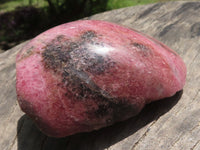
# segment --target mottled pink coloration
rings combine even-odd
[[[118,121],[122,121],[135,115],[143,108],[145,104],[153,101],[172,96],[178,91],[182,89],[185,83],[186,73],[186,69],[185,65],[181,59],[175,52],[156,40],[145,36],[137,32],[118,25],[102,21],[77,21],[58,26],[47,31],[41,34],[29,42],[20,52],[17,56],[17,62],[16,66],[17,72],[17,81],[16,86],[19,103],[23,111],[33,118],[40,129],[48,135],[58,137],[62,137],[76,133],[95,130],[112,124]]]

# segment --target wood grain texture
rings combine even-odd
[[[147,105],[139,115],[123,122],[118,123],[112,126],[88,133],[82,133],[59,139],[48,137],[38,130],[30,118],[21,111],[16,101],[15,82],[15,56],[20,49],[25,43],[22,44],[10,50],[0,54],[0,149],[3,150],[105,150],[168,150],[200,150],[200,95],[200,54],[200,2],[168,2],[148,5],[144,6],[130,7],[111,11],[99,14],[87,18],[85,19],[105,20],[127,26],[135,29],[153,37],[161,41],[176,51],[183,59],[187,66],[187,81],[183,91],[179,92],[173,97],[161,100]]]

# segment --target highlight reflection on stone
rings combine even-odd
[[[16,59],[17,79],[16,87],[17,91],[18,101],[22,110],[30,116],[41,130],[49,136],[62,137],[80,132],[85,132],[95,130],[129,118],[139,113],[146,103],[172,96],[178,91],[182,89],[185,83],[186,73],[186,69],[185,65],[181,59],[175,52],[156,40],[145,36],[137,32],[118,25],[102,21],[91,21],[87,20],[73,22],[61,25],[51,29],[41,34],[32,40],[21,50]]]

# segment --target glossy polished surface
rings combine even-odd
[[[51,29],[41,34],[28,43],[17,56],[17,62],[16,66],[17,70],[17,90],[18,100],[22,110],[34,119],[40,129],[48,135],[58,137],[62,137],[79,132],[91,131],[126,119],[138,114],[145,104],[153,101],[172,96],[178,91],[182,89],[185,83],[186,73],[186,67],[182,60],[175,52],[159,42],[138,32],[111,23],[100,21],[77,21],[70,23],[61,25]]]

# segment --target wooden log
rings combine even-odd
[[[21,111],[16,101],[15,82],[15,57],[17,53],[25,43],[19,45],[6,52],[0,54],[0,150],[80,150],[157,150],[200,150],[200,95],[200,37],[200,2],[169,2],[167,3],[160,3],[142,6],[130,7],[111,11],[99,14],[87,18],[85,19],[105,20],[127,26],[135,29],[153,37],[161,41],[176,51],[183,59],[187,66],[187,81],[183,91],[178,92],[175,96],[152,103],[145,107],[140,114],[130,119],[102,129],[88,133],[82,133],[58,139],[49,137],[40,132],[30,118]]]

